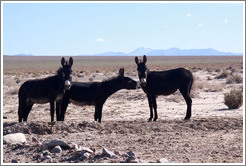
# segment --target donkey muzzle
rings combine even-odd
[[[145,78],[141,78],[140,81],[141,84],[146,84],[146,79]]]
[[[137,82],[136,89],[140,89],[141,87],[141,86],[140,82]]]
[[[70,90],[71,86],[71,82],[68,80],[66,80],[65,83],[65,88],[66,90]]]

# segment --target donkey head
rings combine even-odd
[[[125,77],[124,74],[124,68],[120,68],[118,78],[119,78],[121,82],[122,88],[127,89],[136,89],[140,87],[138,82],[135,81],[128,77]]]
[[[65,61],[65,60],[64,56],[61,60],[61,63],[62,67],[58,70],[57,74],[62,76],[62,81],[63,79],[65,89],[68,90],[71,88],[71,79],[72,81],[71,75],[72,71],[71,68],[73,64],[73,58],[71,57],[70,56],[69,61]]]
[[[139,57],[135,57],[135,61],[137,65],[137,69],[139,78],[141,85],[146,85],[147,76],[149,71],[149,70],[146,66],[147,58],[144,54],[143,59],[143,63],[142,61],[137,58]]]

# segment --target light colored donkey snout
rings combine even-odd
[[[68,80],[66,80],[65,83],[65,89],[68,90],[71,88],[71,82]]]
[[[140,84],[146,84],[146,79],[145,78],[141,78],[140,82],[142,83]]]

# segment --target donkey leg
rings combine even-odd
[[[22,122],[22,110],[21,110],[19,105],[18,114],[18,121],[21,122]]]
[[[98,114],[99,111],[96,105],[95,107],[94,120],[97,121],[99,117]]]
[[[192,100],[189,93],[189,89],[187,87],[186,90],[180,89],[180,91],[184,98],[186,102],[187,106],[187,110],[185,118],[185,120],[189,120],[191,116],[191,110]]]
[[[21,121],[23,120],[27,105],[27,101],[26,97],[25,97],[21,95],[20,97],[19,95],[19,101],[18,112],[18,116],[19,122],[23,122]]]
[[[66,96],[65,95],[62,99],[61,103],[60,112],[60,116],[59,120],[62,121],[64,121],[65,117],[65,113],[69,103],[69,98]]]
[[[103,105],[99,104],[101,105],[96,105],[95,110],[96,108],[95,112],[96,116],[96,120],[97,119],[99,123],[101,123],[102,115],[102,109]]]
[[[153,100],[153,106],[155,115],[154,120],[155,122],[157,120],[158,116],[157,112],[157,108],[156,97],[154,97]]]
[[[146,96],[148,97],[148,101],[150,110],[150,118],[148,120],[149,122],[152,121],[153,117],[153,101],[151,96]]]
[[[23,117],[23,113],[26,106],[26,103],[22,103],[20,99],[19,100],[18,113],[19,122],[22,122]]]
[[[54,100],[53,100],[51,101],[50,102],[50,108],[51,122],[55,121],[54,120]]]
[[[26,122],[29,114],[32,108],[33,104],[29,104],[26,108],[24,113],[23,116],[23,121],[25,121]]]
[[[60,121],[60,114],[61,104],[61,100],[57,100],[59,101],[56,101],[56,120],[59,121]]]

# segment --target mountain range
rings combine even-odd
[[[120,52],[107,52],[99,54],[92,54],[95,56],[139,56],[143,55],[152,56],[220,56],[239,55],[243,55],[243,53],[242,53],[222,52],[212,48],[202,49],[181,49],[177,48],[163,49],[153,49],[142,47],[140,47],[133,51],[128,53]]]
[[[163,49],[154,49],[142,47],[140,47],[131,52],[127,53],[121,52],[106,52],[97,54],[85,55],[88,56],[140,56],[144,55],[151,56],[228,56],[239,55],[243,55],[243,53],[242,53],[222,52],[212,48],[202,49],[181,49],[177,48]],[[27,54],[24,53],[20,54],[16,54],[16,56],[34,56],[31,54]],[[85,56],[83,55],[76,55],[79,56]]]

